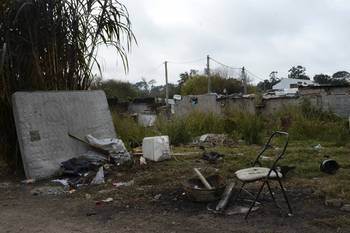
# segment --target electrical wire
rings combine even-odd
[[[264,79],[256,75],[250,71],[248,70],[246,70],[247,73],[261,81],[264,81]]]
[[[217,63],[218,64],[228,68],[238,70],[236,69],[241,70],[242,68],[233,67],[225,64],[221,62],[220,62],[217,60],[211,57],[210,56],[210,60],[211,60]]]
[[[173,64],[191,64],[201,61],[205,61],[205,58],[197,58],[199,59],[195,59],[187,61],[182,62],[178,61],[167,61],[168,63]]]

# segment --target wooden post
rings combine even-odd
[[[210,190],[213,189],[213,188],[206,179],[197,168],[194,168],[194,170],[196,174],[199,178],[206,188]]]
[[[216,207],[216,211],[221,212],[225,209],[230,200],[232,195],[233,189],[235,187],[235,183],[233,180],[226,188],[223,194],[221,199]]]
[[[210,57],[211,56],[207,55],[207,70],[206,68],[208,79],[208,94],[212,93],[211,92],[211,84],[210,69]]]
[[[166,85],[165,83],[166,98],[166,106],[168,106],[169,93],[168,90],[168,68],[167,66],[168,62],[166,61],[164,62],[165,68],[165,79]]]

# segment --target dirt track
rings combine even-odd
[[[136,198],[128,198],[125,194],[133,191],[134,187],[126,187],[126,192],[121,192],[121,197],[110,203],[97,204],[94,198],[88,199],[84,197],[86,190],[80,190],[71,195],[49,196],[42,195],[34,196],[30,192],[34,186],[11,183],[7,184],[2,183],[0,190],[0,232],[100,232],[226,232],[335,232],[350,232],[350,227],[335,219],[349,219],[350,215],[335,208],[325,207],[322,198],[317,198],[311,194],[310,190],[289,190],[295,214],[293,217],[287,217],[271,204],[264,205],[249,217],[248,222],[244,221],[243,215],[216,216],[208,212],[205,204],[191,202],[183,195],[181,190],[174,188],[160,191],[161,196],[158,200],[154,200],[154,193],[146,192]],[[118,196],[118,190],[113,194]]]

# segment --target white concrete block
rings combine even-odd
[[[158,136],[154,137],[146,137],[143,139],[142,146],[143,157],[150,160],[155,161],[161,161],[166,159],[170,159],[171,157],[170,153],[169,138],[168,136]]]

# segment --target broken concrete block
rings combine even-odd
[[[68,132],[83,139],[88,133],[98,138],[115,138],[116,134],[104,91],[39,91],[37,92],[16,92],[12,97],[15,122],[25,173],[27,178],[41,179],[49,177],[55,174],[59,169],[60,163],[67,160],[84,154],[90,149],[89,146],[68,136]]]

